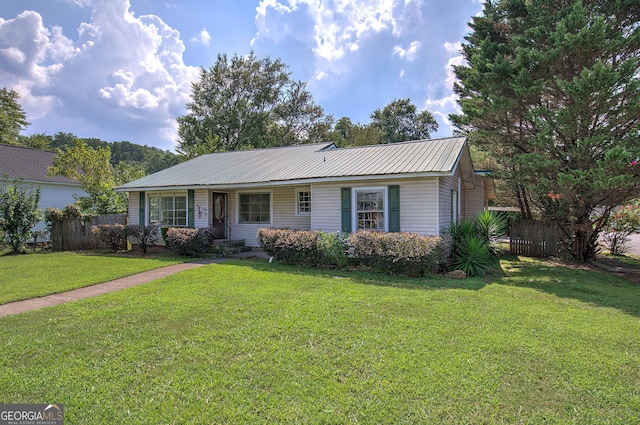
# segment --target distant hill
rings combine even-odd
[[[170,167],[177,164],[183,160],[181,156],[169,151],[162,150],[158,148],[145,145],[140,145],[126,141],[111,142],[107,142],[97,138],[79,138],[92,148],[104,147],[108,146],[111,151],[111,163],[114,165],[124,161],[137,165],[144,170],[146,174],[151,174]],[[22,136],[19,141],[20,145],[49,150],[54,150],[60,148],[66,148],[72,146],[74,141],[79,137],[71,133],[59,132],[52,136],[40,134],[29,136]]]

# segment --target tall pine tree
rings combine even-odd
[[[472,141],[501,161],[503,178],[507,181],[525,216],[539,213],[543,218],[555,221],[564,233],[568,252],[578,261],[587,261],[595,257],[598,235],[612,208],[640,195],[640,168],[637,164],[640,157],[640,4],[635,0],[537,0],[499,0],[485,2],[482,16],[474,17],[462,51],[467,63],[454,69],[460,82],[455,87],[462,113],[451,117],[457,127],[468,135]]]

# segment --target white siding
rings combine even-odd
[[[321,183],[312,185],[312,202],[311,225],[311,229],[326,232],[341,232],[341,187],[352,187],[352,183],[346,182],[341,184],[335,183]]]
[[[341,232],[341,188],[375,187],[394,185],[400,185],[400,231],[429,235],[438,234],[437,223],[436,194],[436,178],[425,178],[423,179],[382,180],[355,181],[351,182],[318,184],[312,185],[312,216],[311,229],[327,232]]]
[[[139,215],[140,203],[139,199],[140,197],[140,192],[129,192],[128,197],[129,195],[128,218],[128,224],[140,224],[140,219]]]
[[[403,181],[400,185],[400,203],[401,231],[429,235],[436,235],[440,233],[437,227],[437,206],[436,202],[437,190],[436,178],[425,179]]]
[[[485,208],[484,179],[485,178],[476,176],[475,179],[475,188],[467,190],[467,199],[466,212],[468,217],[474,217],[484,211]]]
[[[200,189],[194,191],[194,222],[193,227],[200,228],[205,228],[210,226],[209,213],[210,207],[210,195],[208,189]]]
[[[440,230],[445,229],[451,224],[452,208],[452,191],[457,191],[460,204],[459,219],[464,218],[464,211],[462,206],[464,203],[464,194],[459,192],[464,192],[464,185],[459,185],[459,173],[455,173],[457,175],[440,178],[439,191],[440,195],[439,204],[439,220]]]
[[[85,196],[86,194],[82,188],[78,186],[50,183],[32,183],[35,187],[40,187],[40,201],[39,205],[42,212],[48,208],[57,208],[61,210],[67,205],[75,203],[74,195],[81,196]],[[46,228],[46,223],[43,221],[36,224],[33,230],[42,230]]]
[[[240,192],[234,191],[229,192],[229,223],[231,226],[231,239],[244,239],[247,246],[258,246],[256,235],[258,230],[263,227],[274,227],[278,228],[286,227],[296,229],[310,229],[311,216],[296,216],[296,189],[302,186],[287,186],[285,187],[277,187],[267,190],[263,188],[253,190],[249,189],[244,189]],[[252,224],[238,223],[238,193],[263,193],[268,191],[271,195],[271,223],[267,224]]]
[[[305,188],[304,186],[281,187],[274,188],[272,201],[273,207],[272,227],[280,228],[284,227],[307,230],[311,229],[311,217],[296,215],[296,190]],[[305,189],[311,190],[308,185]]]

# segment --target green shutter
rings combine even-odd
[[[345,187],[341,189],[341,220],[342,224],[341,227],[342,233],[350,233],[352,230],[352,225],[351,202],[351,187]]]
[[[142,192],[139,192],[139,224],[141,228],[144,228],[146,223],[145,216],[146,211],[145,204],[146,197],[144,191],[140,191]]]
[[[397,185],[392,185],[388,187],[388,202],[389,206],[388,211],[388,230],[391,232],[400,232],[400,187]]]
[[[188,204],[187,209],[188,207],[187,220],[187,227],[195,227],[194,222],[195,218],[194,209],[195,197],[194,190],[188,190]]]

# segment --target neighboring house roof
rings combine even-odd
[[[0,180],[6,177],[10,179],[22,179],[27,182],[42,182],[72,184],[80,186],[79,181],[60,176],[48,177],[48,167],[52,166],[56,152],[48,151],[25,147],[0,144]]]
[[[225,187],[321,181],[376,177],[439,176],[452,174],[464,152],[466,152],[469,175],[473,173],[465,137],[453,137],[438,139],[337,149],[333,143],[301,145],[286,147],[207,154],[120,186],[117,190],[125,191],[172,188]]]

